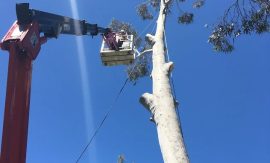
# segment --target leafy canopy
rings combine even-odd
[[[236,38],[242,35],[253,34],[253,33],[257,34],[261,34],[270,31],[270,0],[236,0],[225,12],[222,18],[219,23],[215,25],[211,34],[208,41],[213,45],[214,50],[221,52],[226,52],[224,53],[230,52],[234,50],[233,44],[235,39]]]

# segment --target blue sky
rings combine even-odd
[[[116,104],[114,99],[126,78],[125,66],[111,67],[102,66],[99,54],[101,43],[101,37],[79,37],[62,35],[57,39],[50,40],[44,45],[38,57],[34,63],[32,85],[30,117],[27,158],[27,163],[71,163],[75,162],[83,148],[111,105],[113,104],[113,111],[80,162],[84,163],[88,162],[103,163],[116,162],[119,154],[124,154],[127,163],[161,163],[162,159],[157,139],[156,128],[149,120],[150,115],[138,102],[140,95],[146,91],[151,92],[151,80],[147,77],[140,80],[135,87],[129,83]],[[178,25],[176,21],[178,10],[168,17],[167,26],[167,36],[170,58],[175,64],[173,75],[177,97],[180,102],[180,112],[185,141],[190,159],[192,163],[237,163],[241,162],[250,163],[270,163],[270,157],[270,93],[269,34],[264,34],[260,36],[243,36],[236,40],[236,50],[230,54],[215,53],[206,41],[211,31],[203,26],[214,23],[222,16],[224,9],[228,7],[233,0],[227,1],[207,1],[205,6],[199,10],[195,10],[195,19],[193,24],[188,26]],[[142,22],[136,15],[135,6],[143,1],[135,1],[117,0],[113,1],[97,0],[83,0],[73,3],[73,12],[71,0],[63,1],[29,1],[31,8],[73,17],[76,16],[76,8],[80,18],[106,27],[113,18],[129,22],[142,32],[149,22]],[[16,18],[15,9],[15,3],[24,1],[1,1],[0,10],[0,36],[3,37]],[[0,129],[2,129],[3,114],[8,58],[8,52],[0,51]],[[191,9],[189,3],[182,5],[183,9]]]

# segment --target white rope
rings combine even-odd
[[[134,42],[138,41],[136,40],[139,39],[141,37],[144,32],[150,28],[150,27],[155,21],[158,15],[158,13],[157,13],[150,23],[141,31],[143,32],[140,32],[137,38]]]
[[[170,59],[168,47],[166,35],[165,30],[164,31],[164,38],[166,49],[166,53],[167,61],[170,61]]]
[[[177,98],[175,88],[173,76],[173,74],[174,73],[170,72],[170,83],[173,94],[175,101]],[[166,49],[166,54],[168,63],[170,60],[169,52],[168,47],[166,35],[165,30],[164,31],[164,38]],[[180,114],[178,106],[177,107],[177,114],[178,118],[181,131],[182,135],[183,134],[180,122]]]
[[[150,27],[152,26],[156,19],[158,15],[158,13],[157,13],[150,23],[142,30],[143,31],[139,33],[137,37],[134,41],[135,43]],[[142,52],[139,52],[137,48],[136,47],[135,45],[134,48],[135,53],[137,53],[137,54],[136,58],[148,52],[151,52],[152,50],[153,49],[149,49]],[[155,25],[154,25],[151,32],[153,32],[155,27],[157,26]]]

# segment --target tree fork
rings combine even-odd
[[[152,73],[153,89],[153,94],[145,93],[141,96],[140,101],[144,107],[146,107],[151,113],[154,121],[157,127],[158,138],[164,163],[189,163],[188,156],[185,147],[181,130],[181,126],[178,118],[176,112],[176,101],[173,96],[171,91],[170,80],[170,74],[173,69],[173,62],[166,62],[165,56],[164,35],[165,26],[166,18],[166,9],[170,1],[171,0],[161,0],[160,4],[160,8],[159,15],[157,22],[157,27],[156,32],[154,36],[147,34],[146,37],[153,45],[153,53],[152,57],[153,67]]]

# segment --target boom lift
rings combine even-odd
[[[32,67],[32,63],[37,57],[42,45],[46,42],[48,38],[56,38],[61,34],[67,34],[79,36],[84,35],[97,36],[95,35],[102,34],[103,40],[101,51],[101,57],[104,65],[130,64],[135,58],[133,50],[133,37],[129,35],[124,36],[118,33],[111,32],[111,29],[99,27],[95,24],[88,23],[84,20],[78,20],[29,8],[29,3],[21,3],[16,5],[16,9],[17,19],[4,37],[0,44],[1,49],[9,51],[9,59],[7,85],[4,118],[2,140],[0,163],[25,163],[26,157],[29,113]]]

